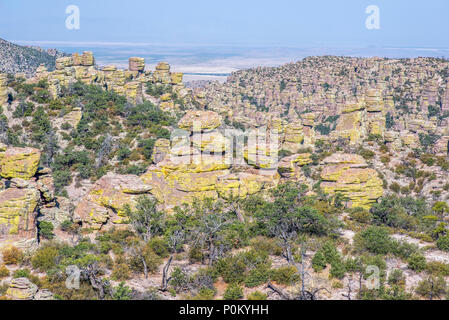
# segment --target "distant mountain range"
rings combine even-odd
[[[40,64],[44,64],[49,70],[53,70],[55,67],[55,62],[56,58],[66,55],[54,49],[45,50],[39,47],[21,46],[7,41],[0,38],[0,72],[15,74],[15,73],[22,72],[30,76],[32,75]]]

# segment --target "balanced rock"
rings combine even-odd
[[[143,72],[145,68],[145,60],[144,58],[136,57],[130,57],[129,60],[129,69],[130,71],[134,71]]]

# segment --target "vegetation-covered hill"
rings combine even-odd
[[[14,74],[22,72],[29,76],[31,76],[42,63],[50,70],[54,70],[56,58],[60,55],[59,53],[53,54],[49,54],[48,52],[34,48],[17,45],[2,39],[0,39],[0,72]]]

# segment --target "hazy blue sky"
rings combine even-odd
[[[222,0],[167,0],[163,1],[139,0],[0,0],[0,37],[9,40],[50,41],[145,42],[164,44],[179,44],[183,43],[212,45],[221,44],[235,44],[281,46],[315,46],[330,47],[353,46],[403,47],[449,47],[449,0],[428,0],[424,1],[406,0],[309,0],[305,1],[295,0]],[[65,10],[71,3],[80,7],[80,30],[67,30],[65,26],[66,15]],[[369,30],[365,28],[366,13],[365,8],[369,5],[377,5],[380,9],[380,30]]]

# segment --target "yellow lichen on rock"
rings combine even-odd
[[[89,192],[81,201],[76,208],[74,213],[75,217],[91,228],[96,229],[100,229],[109,222],[116,224],[126,223],[127,219],[125,213],[125,209],[128,205],[131,209],[135,206],[137,199],[140,195],[149,195],[152,187],[142,182],[137,176],[131,175],[118,175],[109,173],[98,180],[94,185]]]
[[[34,176],[37,170],[39,163],[41,154],[39,150],[34,148],[21,148],[13,147],[11,148],[7,148],[6,152],[4,152],[3,156],[0,162],[0,168],[1,170],[0,175],[4,178],[17,178],[28,179]]]
[[[189,110],[182,119],[178,123],[179,128],[195,132],[210,130],[212,130],[220,126],[222,122],[222,117],[215,112],[211,111],[205,111]]]
[[[21,235],[24,237],[35,235],[36,228],[35,221],[36,215],[35,211],[39,197],[38,191],[35,189],[25,189],[9,188],[0,192],[0,228],[4,230],[8,234],[17,235]]]
[[[360,207],[369,209],[375,201],[383,195],[383,183],[374,169],[368,168],[366,163],[363,158],[357,155],[337,153],[323,160],[324,167],[321,173],[321,179],[324,181],[320,184],[323,191],[333,195],[339,193],[348,198],[351,207]]]

